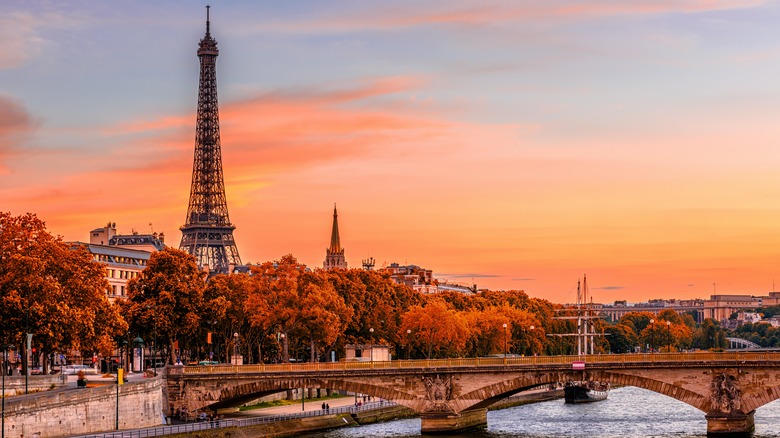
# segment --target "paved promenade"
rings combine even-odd
[[[350,407],[355,405],[355,396],[345,396],[345,397],[316,401],[305,400],[303,410],[299,399],[295,404],[255,409],[226,414],[224,418],[232,418],[281,415],[296,414],[303,412],[308,412],[321,411],[323,402],[329,404],[331,409],[342,407]],[[359,401],[362,401],[362,397],[358,397]]]

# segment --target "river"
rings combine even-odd
[[[706,421],[702,412],[677,400],[646,390],[634,387],[624,387],[611,390],[608,400],[589,404],[567,405],[561,399],[488,412],[488,429],[466,435],[483,438],[499,438],[520,437],[524,438],[579,437],[617,438],[632,437],[673,437],[677,438],[706,437]],[[356,438],[365,437],[380,438],[384,437],[401,438],[420,436],[420,419],[407,419],[356,427],[339,429],[306,435],[307,438]],[[754,438],[780,437],[780,399],[758,409],[755,414],[756,432]]]

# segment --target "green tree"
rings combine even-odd
[[[725,348],[728,346],[726,341],[725,330],[714,320],[708,317],[695,332],[693,336],[692,346],[701,349],[716,349]]]
[[[618,323],[605,328],[606,339],[609,344],[610,353],[630,353],[634,352],[634,348],[638,345],[638,337],[634,332],[633,328],[626,324]]]

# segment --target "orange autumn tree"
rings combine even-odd
[[[308,272],[305,265],[301,264],[291,255],[287,255],[274,262],[267,262],[253,269],[253,286],[248,296],[246,305],[250,323],[265,330],[279,330],[282,347],[282,361],[289,362],[290,337],[294,335],[297,340],[306,339],[310,350],[310,357],[314,362],[324,348],[334,344],[337,338],[344,330],[352,315],[352,310],[345,303],[343,298],[338,294],[323,271]]]
[[[249,323],[249,316],[246,311],[246,302],[253,282],[249,275],[241,273],[234,273],[229,275],[216,275],[209,280],[205,288],[203,296],[204,301],[203,320],[197,343],[197,348],[204,347],[210,349],[204,353],[222,350],[226,358],[230,357],[235,346],[236,339],[233,334],[239,334],[239,353],[242,347],[246,347],[245,363],[252,363],[252,354],[249,345],[257,345],[258,335],[258,330],[251,327]],[[212,333],[211,346],[207,344],[209,331]]]
[[[342,297],[337,294],[332,284],[322,275],[323,271],[318,271],[314,273],[308,272],[303,275],[299,287],[300,304],[299,327],[301,332],[308,337],[310,344],[310,357],[312,362],[316,361],[324,348],[333,345],[340,334],[342,334],[353,313],[351,308],[347,307]]]
[[[43,221],[33,214],[18,216],[0,212],[0,334],[2,343],[25,347],[25,333],[33,333],[32,346],[39,349],[45,358],[55,351],[66,355],[73,348],[84,352],[105,351],[113,338],[126,330],[126,324],[115,307],[109,303],[105,292],[108,287],[104,266],[93,259],[86,249],[79,247],[72,248],[48,232]],[[44,361],[44,372],[46,368],[48,361]]]
[[[278,331],[282,347],[282,362],[289,362],[289,337],[298,322],[299,313],[298,279],[305,269],[305,265],[299,264],[293,256],[289,254],[274,262],[267,262],[252,268],[252,287],[249,292],[246,303],[246,310],[251,324],[256,327],[261,327],[265,330]]]
[[[181,351],[188,350],[196,346],[197,335],[201,332],[203,306],[203,291],[205,287],[206,274],[199,269],[193,256],[183,251],[171,247],[152,253],[146,267],[137,278],[131,279],[128,283],[128,301],[123,304],[130,324],[131,335],[141,336],[149,346],[164,357],[172,364],[176,358],[176,344]],[[155,340],[157,345],[151,345]]]
[[[425,358],[461,356],[464,352],[469,335],[468,324],[463,314],[457,311],[442,300],[432,299],[424,306],[417,305],[413,306],[403,315],[399,334],[411,347],[424,352]]]

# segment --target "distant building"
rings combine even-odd
[[[712,295],[709,300],[704,300],[704,317],[713,319],[717,321],[722,321],[727,319],[734,313],[743,310],[755,309],[768,306],[774,306],[780,304],[780,292],[771,292],[766,296],[740,295]]]
[[[734,312],[742,312],[763,307],[780,305],[780,292],[770,292],[765,296],[741,295],[713,295],[707,300],[698,299],[686,300],[652,300],[646,303],[628,304],[624,301],[616,301],[614,305],[604,305],[601,310],[601,314],[609,321],[617,321],[626,314],[632,312],[648,312],[656,315],[664,310],[671,309],[680,314],[692,312],[696,321],[701,322],[705,319],[710,318],[724,324]]]
[[[432,270],[428,270],[415,265],[409,265],[403,266],[396,263],[391,264],[377,270],[378,272],[387,273],[394,282],[408,286],[413,289],[422,293],[430,294],[439,292],[438,285],[434,282]]]
[[[114,302],[118,298],[126,298],[128,281],[139,276],[141,272],[147,265],[152,252],[140,250],[124,248],[116,246],[103,245],[80,242],[71,242],[71,247],[84,247],[88,250],[95,260],[105,265],[106,278],[109,284],[106,294],[110,302]]]
[[[72,247],[84,247],[88,250],[95,260],[105,265],[106,269],[106,276],[109,286],[106,292],[109,301],[113,302],[118,298],[125,298],[127,294],[127,284],[130,279],[137,278],[142,270],[146,268],[152,253],[165,249],[163,233],[140,234],[134,231],[128,235],[117,234],[115,223],[109,222],[106,226],[92,230],[90,234],[90,242],[71,242]]]
[[[703,321],[704,301],[700,299],[688,300],[660,300],[656,299],[644,303],[630,304],[623,300],[615,301],[613,305],[600,305],[599,314],[609,321],[616,322],[626,314],[634,312],[646,312],[657,316],[661,311],[668,310],[672,310],[682,315],[688,312],[693,312],[695,320],[699,322]]]
[[[164,233],[159,233],[140,234],[136,231],[132,231],[130,235],[119,235],[116,231],[116,223],[109,223],[104,227],[95,229],[90,232],[90,243],[93,244],[125,247],[125,248],[142,250],[150,252],[161,251],[166,247],[164,240]]]
[[[456,284],[451,284],[444,280],[440,280],[434,279],[432,270],[426,269],[416,265],[401,265],[397,263],[392,263],[377,270],[379,272],[388,274],[393,281],[399,284],[403,284],[423,294],[433,294],[448,291],[467,294],[476,293],[477,290],[476,285],[468,286]]]
[[[326,250],[326,257],[323,264],[323,268],[326,270],[335,269],[347,269],[347,263],[344,254],[344,248],[341,247],[338,225],[338,216],[336,207],[334,203],[333,219],[330,246]]]

